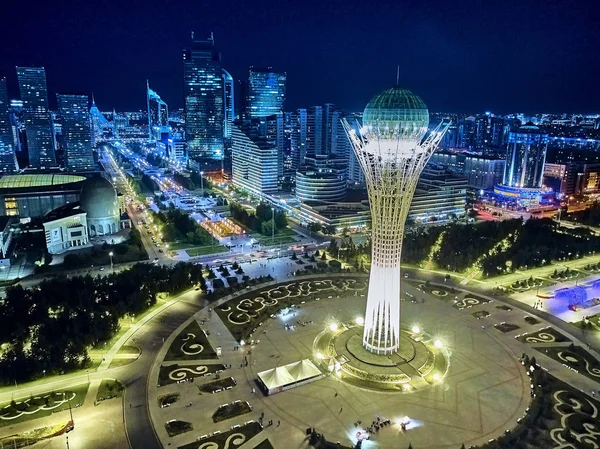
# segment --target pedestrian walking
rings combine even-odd
[[[343,409],[341,406],[340,409],[339,413],[341,414],[343,410]]]
[[[333,397],[338,397],[338,393],[336,392],[335,391],[335,396]]]
[[[280,420],[278,420],[277,428],[278,427],[280,426]]]

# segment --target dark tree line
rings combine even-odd
[[[567,220],[576,222],[595,227],[600,226],[600,204],[596,201],[590,208],[583,210],[569,213],[566,218]]]
[[[275,211],[273,216],[272,207],[262,202],[256,207],[255,213],[250,213],[239,204],[238,203],[230,202],[229,206],[232,217],[237,221],[241,223],[252,231],[261,233],[265,235],[270,235],[272,231],[272,222],[274,216],[275,232],[276,234],[278,230],[284,229],[287,225],[287,218],[284,211]]]
[[[156,295],[160,292],[175,293],[199,283],[202,288],[206,288],[201,266],[187,263],[180,263],[172,267],[146,264],[138,264],[126,271],[104,277],[85,276],[70,278],[62,277],[45,280],[33,289],[24,289],[21,285],[8,288],[5,300],[0,305],[0,343],[2,350],[0,357],[0,383],[7,384],[39,377],[43,373],[60,373],[89,366],[88,349],[112,338],[119,331],[119,319],[126,315],[140,314],[156,303]]]

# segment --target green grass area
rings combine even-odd
[[[177,420],[171,420],[165,424],[165,428],[170,438],[180,434],[193,430],[193,425],[189,422]]]
[[[175,364],[161,367],[159,371],[158,382],[159,387],[175,383],[184,380],[189,381],[195,378],[222,371],[226,368],[223,364],[198,365],[188,366],[182,366]]]
[[[204,255],[220,253],[228,251],[226,247],[219,245],[213,246],[202,246],[189,248],[185,250],[189,257],[194,257]]]
[[[102,401],[122,397],[123,392],[125,388],[118,380],[114,379],[103,379],[98,389],[96,397],[96,401]]]
[[[214,393],[218,391],[222,391],[230,387],[233,388],[236,384],[236,380],[232,377],[226,377],[228,378],[221,379],[197,386],[200,393]]]
[[[27,447],[43,440],[58,436],[64,434],[67,430],[69,426],[69,421],[63,421],[63,422],[53,425],[41,427],[28,431],[2,438],[0,438],[0,447],[13,449]]]
[[[218,359],[217,355],[207,338],[204,332],[200,327],[198,323],[194,320],[177,336],[169,348],[164,359],[166,361],[185,360]]]
[[[84,401],[89,387],[89,383],[85,383],[65,390],[49,391],[46,393],[34,396],[22,398],[6,403],[0,405],[0,427],[9,426],[19,423],[51,415],[56,412],[66,410],[82,405]]]
[[[213,414],[212,418],[215,423],[236,417],[242,415],[250,413],[252,411],[252,407],[250,405],[247,401],[236,401],[229,404],[223,405],[218,408]]]
[[[225,444],[233,434],[241,433],[244,437],[243,442],[247,441],[259,434],[262,430],[262,426],[256,422],[252,421],[237,428],[216,434],[209,437],[198,440],[180,447],[177,449],[198,449],[199,446],[220,448],[225,446]]]
[[[267,246],[272,245],[288,244],[298,242],[290,235],[285,235],[281,236],[276,234],[275,238],[273,239],[270,237],[264,236],[261,234],[253,234],[252,237],[261,245]]]

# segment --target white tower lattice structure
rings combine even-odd
[[[449,126],[450,122],[441,122],[424,140],[429,124],[429,112],[421,99],[408,90],[395,86],[374,97],[366,107],[363,116],[363,126],[358,132],[344,120],[343,124],[358,160],[365,174],[370,204],[372,225],[372,257],[367,304],[364,322],[363,344],[366,349],[377,354],[388,354],[398,351],[400,338],[400,273],[401,253],[405,222],[420,174]]]

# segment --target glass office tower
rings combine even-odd
[[[22,115],[25,127],[30,167],[39,168],[48,168],[56,165],[53,133],[49,109],[45,69],[32,67],[16,67],[17,74],[23,108]]]
[[[16,158],[12,128],[10,116],[10,104],[8,99],[6,78],[0,78],[0,173],[4,174],[13,173],[18,170],[18,166]]]
[[[541,188],[548,143],[548,134],[541,131],[540,128],[530,123],[515,129],[509,133],[505,167],[503,184],[504,186],[520,188]]]
[[[267,117],[283,111],[286,89],[286,73],[280,73],[274,72],[271,67],[263,69],[250,68],[247,99],[246,104],[246,111],[251,118]]]
[[[224,138],[226,142],[226,146],[230,146],[232,137],[232,126],[235,115],[234,114],[235,101],[234,90],[234,80],[230,73],[223,69],[224,91]]]
[[[91,119],[88,107],[89,100],[87,95],[67,94],[57,94],[58,105],[62,120],[62,129],[65,157],[65,167],[70,171],[82,171],[93,170],[95,167],[92,148],[91,123]]]
[[[183,51],[184,94],[185,118],[185,132],[189,157],[196,160],[222,160],[224,146],[223,142],[224,134],[224,83],[220,52],[215,48],[213,34],[206,40],[195,39],[192,34],[192,44],[190,48]]]

